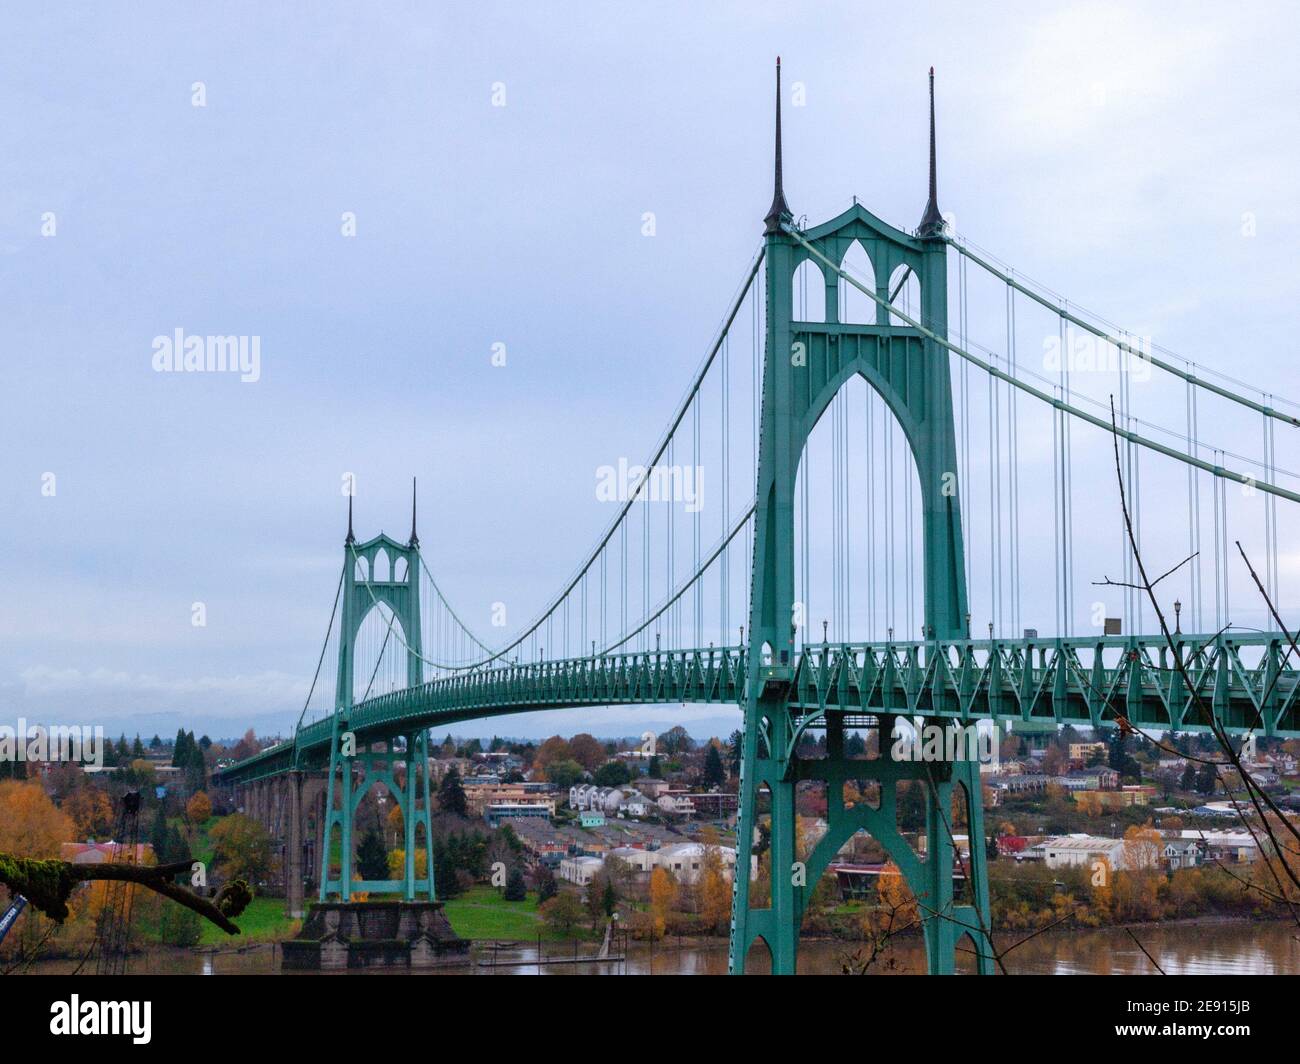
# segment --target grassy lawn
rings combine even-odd
[[[208,831],[220,823],[220,818],[210,817],[203,825],[192,825],[182,817],[170,817],[167,822],[169,827],[175,827],[188,842],[194,860],[201,861],[211,867],[213,860],[213,846]]]
[[[294,936],[300,925],[300,921],[292,920],[285,916],[285,901],[280,898],[254,898],[246,910],[234,921],[241,929],[240,936],[230,936],[207,920],[203,921],[200,942],[202,946],[220,945],[232,947],[257,942],[280,941]]]
[[[505,901],[498,890],[490,886],[475,886],[461,896],[445,901],[445,911],[453,928],[460,937],[475,940],[493,939],[535,941],[539,934],[544,941],[567,940],[573,937],[591,937],[586,928],[576,928],[573,936],[563,936],[552,931],[538,913],[536,895],[530,892],[526,900],[519,902]]]

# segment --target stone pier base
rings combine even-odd
[[[335,970],[369,968],[424,968],[467,963],[470,942],[456,936],[445,915],[442,902],[416,901],[371,901],[347,903],[336,902],[314,903],[297,938],[282,943],[282,970]]]

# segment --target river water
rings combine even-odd
[[[1259,922],[1225,921],[1158,925],[1134,930],[1140,943],[1168,974],[1300,974],[1300,929],[1285,921]],[[469,964],[426,974],[693,974],[724,974],[727,955],[725,943],[669,942],[654,946],[633,942],[622,961],[571,963],[575,948],[561,943],[544,943],[541,966],[535,944],[517,948],[478,946]],[[1151,961],[1122,928],[1047,933],[1008,949],[1023,934],[1006,932],[997,938],[1009,974],[1156,974]],[[279,972],[280,950],[268,945],[218,953],[164,950],[132,957],[127,971],[172,974],[271,974]],[[798,966],[801,974],[839,974],[843,963],[860,945],[821,940],[802,943]],[[871,970],[880,974],[923,974],[924,960],[920,937],[910,936],[898,942]],[[36,965],[36,971],[53,973],[71,970],[75,962],[51,961]],[[765,971],[768,960],[760,947],[751,954],[750,971]],[[595,945],[581,942],[578,957],[592,955]],[[346,974],[405,974],[389,972],[353,973]],[[968,957],[958,967],[971,968]]]

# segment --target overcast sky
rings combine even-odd
[[[422,483],[421,539],[441,586],[474,624],[501,600],[521,619],[540,608],[609,520],[592,490],[593,467],[646,454],[677,404],[755,247],[771,196],[772,63],[778,52],[805,105],[786,108],[786,195],[794,212],[818,223],[858,198],[882,218],[911,229],[925,205],[926,68],[938,70],[941,204],[960,232],[1055,289],[1191,358],[1295,397],[1300,71],[1293,4],[1114,4],[654,3],[609,7],[494,2],[479,4],[9,4],[0,19],[0,363],[0,719],[103,723],[113,732],[272,732],[292,724],[311,675],[333,594],[346,518],[339,477],[357,473],[357,533],[405,532],[411,476]],[[710,707],[570,713],[457,726],[462,734],[636,733],[682,721],[696,734],[726,733],[739,718]],[[260,379],[153,371],[153,339],[184,332],[260,337]],[[1283,509],[1283,600],[1293,604],[1297,566]],[[489,362],[496,342],[508,348],[506,368]],[[645,211],[656,215],[655,237],[641,235]],[[205,604],[206,626],[192,625],[193,603]]]

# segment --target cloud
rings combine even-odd
[[[167,679],[151,674],[138,674],[101,668],[87,672],[74,668],[55,668],[38,664],[19,673],[29,693],[86,692],[125,690],[140,694],[160,694],[174,695],[204,693],[240,696],[257,695],[273,701],[277,695],[306,696],[307,684],[299,677],[277,672],[265,672],[247,676],[217,677],[210,676],[176,679]]]

